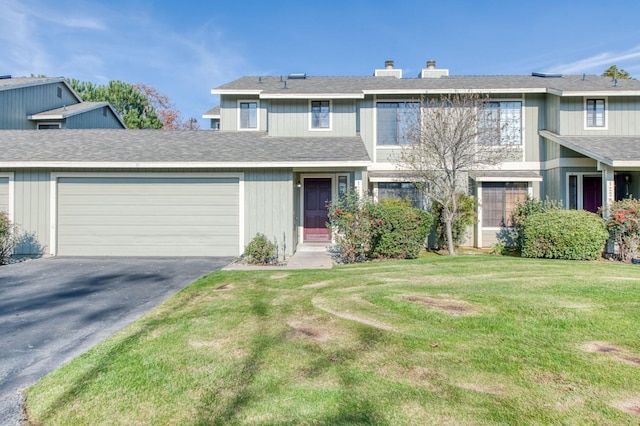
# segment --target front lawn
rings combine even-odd
[[[373,424],[389,425],[460,424],[638,424],[640,420],[640,266],[600,262],[551,261],[476,255],[361,264],[319,271],[289,271],[215,272],[201,279],[133,325],[41,380],[26,392],[28,414],[34,424],[158,424],[203,425],[207,424],[316,425]]]

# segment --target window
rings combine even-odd
[[[339,196],[340,196],[344,195],[347,191],[348,187],[348,176],[344,175],[340,175],[339,177],[338,175],[338,192]]]
[[[62,98],[62,89],[61,87],[57,87],[57,96],[58,98]]]
[[[419,112],[419,102],[377,102],[377,145],[385,145],[389,146],[398,145],[406,145],[410,143],[408,133],[411,127],[418,124]]]
[[[528,192],[528,184],[525,182],[484,182],[482,188],[482,227],[508,227],[513,226],[511,216],[518,202],[525,200]]]
[[[311,129],[316,130],[330,130],[331,125],[330,120],[330,101],[311,101]]]
[[[378,200],[382,200],[391,198],[402,199],[407,199],[411,201],[413,207],[418,208],[423,208],[422,196],[421,196],[420,192],[413,183],[407,182],[380,182],[378,185]]]
[[[40,130],[59,129],[61,128],[61,124],[59,123],[40,123],[37,125],[37,129]]]
[[[606,128],[605,111],[605,99],[586,99],[586,127]]]
[[[239,102],[239,128],[241,129],[258,130],[258,106],[257,102]]]
[[[479,143],[495,145],[521,145],[522,141],[522,102],[518,101],[492,101],[486,103],[479,117],[480,135]]]

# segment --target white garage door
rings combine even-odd
[[[111,177],[58,177],[57,232],[57,251],[58,255],[99,256],[234,256],[239,254],[239,178]]]
[[[0,211],[8,212],[9,208],[9,177],[0,177]]]

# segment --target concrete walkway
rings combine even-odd
[[[331,269],[334,263],[329,250],[332,246],[329,242],[318,242],[308,243],[298,244],[296,252],[292,257],[287,258],[285,263],[281,265],[265,266],[257,266],[238,263],[233,263],[223,268],[223,270],[266,270],[289,269]]]

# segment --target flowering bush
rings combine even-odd
[[[631,262],[638,254],[638,250],[640,247],[640,200],[632,198],[628,198],[614,202],[609,209],[609,218],[607,221],[607,229],[612,233],[619,250],[620,259],[625,262]]]
[[[16,226],[10,221],[7,213],[0,211],[0,265],[7,263],[18,241],[17,237]]]
[[[328,216],[329,220],[328,226],[334,231],[336,243],[341,251],[341,257],[344,262],[350,263],[363,261],[366,259],[374,229],[382,224],[381,218],[375,217],[375,206],[371,197],[360,197],[355,191],[347,191],[334,202],[328,205],[329,212]]]

